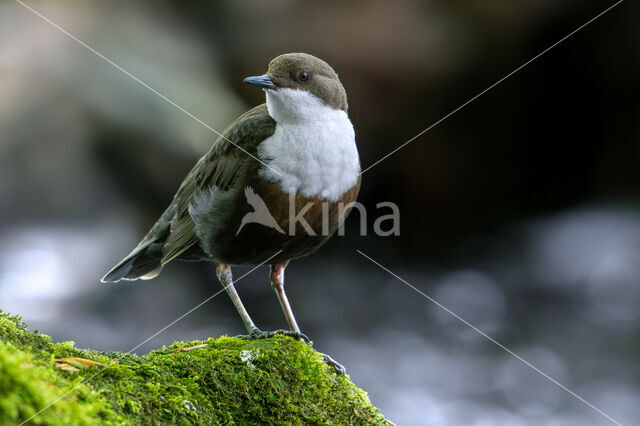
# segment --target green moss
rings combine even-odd
[[[217,424],[298,424],[303,423],[326,424],[386,424],[384,417],[370,403],[365,393],[325,364],[321,356],[307,345],[284,335],[262,340],[244,340],[228,337],[203,341],[178,342],[140,357],[131,354],[75,349],[72,342],[53,343],[48,336],[30,332],[19,318],[0,311],[0,424],[20,423],[58,398],[63,398],[31,420],[36,424]],[[64,371],[53,366],[53,358],[76,357],[102,362],[105,366],[76,367],[81,371]],[[203,348],[186,351],[180,349],[206,343]]]

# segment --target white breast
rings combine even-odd
[[[328,107],[319,99],[309,92],[290,89],[279,89],[275,91],[267,90],[267,105],[270,116],[277,122],[274,134],[259,145],[258,152],[260,157],[269,167],[262,167],[259,172],[261,177],[279,184],[283,191],[299,193],[308,197],[317,196],[322,199],[335,202],[339,200],[343,194],[357,183],[360,167],[353,126],[345,112]]]

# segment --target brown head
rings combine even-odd
[[[346,92],[339,79],[337,74],[332,67],[322,60],[306,53],[289,53],[278,56],[270,62],[267,73],[261,76],[245,78],[245,82],[265,89],[268,93],[272,91],[277,92],[283,89],[290,89],[309,92],[324,103],[323,104],[337,110],[342,110],[346,112],[348,108]]]

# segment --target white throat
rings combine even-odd
[[[270,167],[262,167],[259,172],[260,176],[272,182],[278,183],[283,191],[298,193],[308,197],[315,197],[334,202],[357,183],[360,170],[360,165],[353,126],[345,112],[328,107],[319,99],[308,91],[281,88],[275,91],[266,90],[267,107],[270,115],[276,122],[275,133],[258,145],[258,155]]]

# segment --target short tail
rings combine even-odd
[[[172,204],[162,215],[134,250],[114,267],[100,280],[105,283],[110,282],[117,282],[121,280],[125,280],[150,279],[154,278],[161,272],[163,264],[161,260],[164,243],[170,231],[170,218],[174,216],[175,208]]]
[[[123,280],[151,279],[156,277],[162,271],[161,254],[162,244],[154,242],[147,245],[137,247],[132,252],[114,267],[100,280],[105,283],[110,282],[116,282]]]

